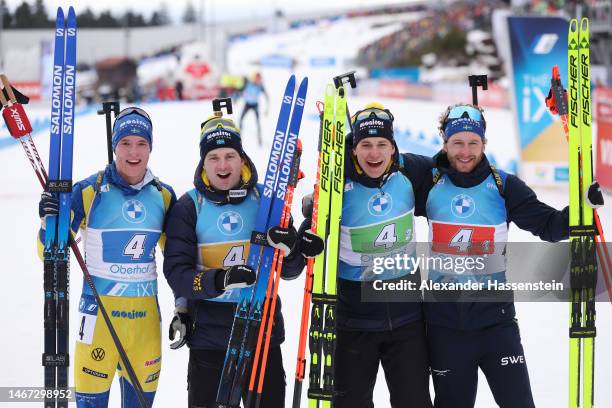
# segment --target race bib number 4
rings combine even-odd
[[[469,255],[492,254],[494,251],[494,246],[495,226],[489,226],[451,224],[432,222],[432,248],[433,252],[456,255]]]
[[[106,231],[101,234],[102,238],[103,252],[103,261],[110,263],[145,263],[154,261],[154,250],[160,236],[160,234],[155,232],[114,231],[113,231]]]

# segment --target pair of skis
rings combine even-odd
[[[76,66],[76,15],[74,9],[70,6],[66,22],[62,9],[58,7],[55,35],[55,43],[52,88],[51,133],[47,190],[60,200],[59,215],[46,217],[46,225],[44,247],[44,289],[45,295],[44,314],[45,339],[44,344],[43,365],[45,369],[45,389],[68,388],[68,374],[69,358],[68,354],[69,292],[69,245],[70,237],[72,177],[72,158],[73,150]],[[56,406],[55,399],[46,398],[45,407],[52,408]],[[57,401],[57,407],[67,407],[67,401]]]
[[[3,88],[0,97],[3,109],[3,117],[12,136],[19,140],[41,186],[46,192],[56,189],[67,190],[55,193],[64,195],[64,217],[68,209],[68,220],[62,223],[55,217],[56,226],[52,231],[48,220],[46,226],[46,238],[53,232],[55,243],[50,254],[44,258],[45,318],[45,351],[43,355],[43,364],[45,371],[45,388],[49,390],[67,388],[69,359],[67,342],[68,336],[68,269],[69,247],[74,255],[95,298],[130,380],[134,386],[141,408],[149,407],[141,385],[113,326],[93,282],[84,259],[70,231],[70,194],[68,188],[71,184],[71,173],[72,143],[74,119],[74,67],[76,47],[76,19],[74,10],[70,6],[67,27],[61,7],[57,10],[55,59],[53,85],[51,139],[49,168],[55,172],[54,179],[47,172],[31,136],[32,128],[22,104],[28,103],[28,98],[13,88],[5,75],[0,75]],[[63,242],[62,259],[56,259],[59,247],[57,238],[60,225],[66,228],[67,237]],[[67,400],[57,399],[46,399],[45,408],[67,407]],[[60,174],[64,177],[70,175],[69,179],[60,179]],[[64,72],[68,73],[69,79],[64,79]],[[64,93],[66,83],[69,91]],[[68,150],[64,156],[63,152],[64,148]],[[64,96],[69,96],[66,102]]]
[[[595,292],[597,284],[597,252],[605,272],[604,276],[611,296],[612,292],[607,274],[612,266],[597,213],[586,202],[586,193],[593,180],[592,155],[590,58],[589,41],[589,26],[588,19],[584,18],[579,22],[575,19],[570,20],[568,36],[568,76],[569,98],[561,83],[558,67],[553,67],[553,76],[547,104],[553,112],[560,115],[569,146],[569,193],[570,209],[569,213],[571,258],[570,271],[571,301],[570,305],[569,396],[569,408],[583,407],[590,408],[594,407],[594,339],[596,335],[595,316]]]
[[[258,272],[256,283],[252,287],[242,290],[237,306],[218,390],[217,399],[217,407],[238,407],[246,384],[248,367],[253,367],[249,383],[249,393],[246,407],[252,406],[255,389],[255,376],[259,378],[255,400],[256,406],[260,403],[270,335],[273,322],[282,258],[278,251],[267,245],[266,231],[273,226],[288,226],[293,189],[292,185],[297,181],[297,168],[299,161],[298,136],[307,92],[308,80],[304,77],[295,95],[296,78],[292,75],[288,82],[284,93],[264,180],[264,189],[260,198],[259,207],[252,236],[247,264]],[[269,279],[273,271],[274,278]]]
[[[317,176],[313,200],[311,230],[326,242],[325,251],[313,260],[308,261],[298,350],[293,401],[293,408],[300,407],[302,385],[305,374],[306,365],[305,352],[307,334],[309,338],[310,360],[309,387],[308,391],[309,407],[332,407],[334,387],[334,355],[336,340],[336,330],[337,270],[339,255],[340,222],[342,211],[342,200],[344,188],[344,162],[347,108],[345,90],[342,84],[342,76],[335,85],[328,84],[325,93],[319,139],[319,152]],[[347,76],[354,87],[354,77],[352,73]],[[311,301],[310,320],[310,327],[307,331],[309,311]]]

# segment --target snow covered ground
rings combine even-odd
[[[43,370],[40,364],[43,347],[43,316],[42,265],[36,255],[35,237],[38,226],[37,207],[40,189],[19,144],[8,142],[5,130],[0,138],[0,169],[5,176],[0,179],[0,223],[4,232],[0,239],[2,254],[0,258],[0,327],[7,332],[0,338],[0,386],[42,386]],[[538,407],[560,407],[567,405],[568,365],[568,305],[555,303],[518,303],[517,310],[535,399]],[[160,179],[172,185],[179,195],[191,188],[194,168],[198,160],[199,123],[209,115],[211,107],[208,101],[144,105],[154,122],[154,147],[149,166]],[[161,256],[158,262],[160,275],[159,296],[162,315],[163,365],[155,407],[185,406],[187,400],[186,385],[187,347],[174,352],[168,348],[167,327],[172,315],[173,305],[172,295],[161,273]],[[436,120],[444,106],[420,101],[383,101],[394,112],[402,150],[427,153],[435,151]],[[105,166],[106,154],[104,119],[91,110],[78,116],[76,122],[74,180],[82,179]],[[610,303],[599,303],[597,311],[598,336],[596,346],[596,404],[601,407],[612,407],[612,389],[608,386],[612,366],[612,310]],[[268,137],[264,148],[257,148],[254,132],[254,116],[247,116],[243,130],[244,147],[263,173],[284,83],[289,74],[283,70],[264,72],[271,101],[270,109],[263,117],[263,134]],[[295,281],[283,282],[280,289],[287,333],[283,348],[285,369],[287,376],[287,402],[291,398],[304,277]],[[304,145],[302,168],[307,175],[297,189],[296,203],[312,188],[316,171],[316,141],[318,133],[315,100],[322,99],[324,83],[320,78],[312,78],[301,134]],[[510,111],[491,111],[487,113],[490,148],[502,168],[516,160],[517,152],[512,131]],[[34,135],[45,162],[48,155],[48,128],[41,127],[49,110],[47,106],[31,106],[27,111],[41,126]],[[73,261],[71,285],[71,348],[75,339],[77,302],[82,286],[81,272]],[[560,209],[567,201],[566,191],[541,189],[537,191],[542,200]],[[496,407],[485,379],[481,374],[476,407]],[[381,369],[375,391],[375,403],[378,408],[389,406],[387,389]],[[600,212],[608,236],[612,236],[612,197],[607,196],[608,206]],[[511,226],[510,241],[537,241],[534,237]],[[353,111],[370,100],[349,96],[349,106]],[[111,406],[119,406],[119,387],[115,383],[111,396]],[[423,240],[427,235],[427,226],[421,219],[417,224],[417,233]],[[301,220],[296,206],[297,222]]]

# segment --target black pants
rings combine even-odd
[[[335,357],[335,389],[334,408],[374,408],[373,395],[379,364],[382,364],[390,396],[391,407],[397,408],[428,408],[432,406],[429,391],[429,370],[427,346],[423,321],[418,321],[390,331],[378,332],[362,332],[338,330]]]
[[[188,372],[188,394],[189,408],[213,408],[215,405],[218,387],[226,352],[219,350],[196,350],[190,349]],[[261,407],[270,408],[284,408],[285,392],[286,383],[280,346],[270,348],[262,393]],[[248,392],[248,382],[250,378],[247,378],[244,390]],[[250,377],[250,368],[246,370]],[[243,398],[247,397],[245,391]],[[257,387],[257,381],[254,386]]]
[[[430,346],[431,367],[435,393],[435,408],[474,408],[478,382],[478,367],[485,375],[496,403],[502,408],[535,408],[517,322],[512,320],[485,329],[464,331],[432,325],[428,325],[428,339]]]
[[[262,143],[260,124],[259,111],[258,104],[250,104],[246,103],[240,117],[240,127],[242,130],[243,126],[243,120],[246,114],[249,110],[253,110],[255,114],[256,118],[257,128],[257,132],[258,142],[261,147]]]

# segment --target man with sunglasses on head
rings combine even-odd
[[[82,230],[85,259],[96,289],[107,311],[149,404],[153,403],[161,367],[161,345],[160,318],[157,300],[157,278],[155,248],[158,244],[164,250],[164,228],[166,216],[176,197],[171,187],[159,181],[147,166],[152,148],[152,123],[148,114],[140,108],[131,107],[123,110],[117,115],[113,125],[112,144],[116,159],[103,170],[73,185],[71,204],[72,220],[71,229],[74,234]],[[98,305],[91,289],[85,280],[79,306],[79,329],[75,350],[74,373],[77,407],[107,407],[114,371],[119,370],[123,407],[140,407],[134,386],[128,377],[105,322],[98,312]],[[46,216],[58,214],[59,200],[45,191],[39,204],[39,212],[42,222],[39,248],[41,253],[44,240]]]
[[[256,283],[256,270],[246,264],[263,186],[258,183],[256,168],[242,147],[241,132],[231,119],[213,116],[202,124],[200,135],[200,160],[195,171],[193,189],[184,194],[173,208],[168,219],[166,250],[164,254],[164,275],[176,295],[175,316],[170,327],[170,339],[174,340],[176,331],[180,336],[170,347],[175,349],[187,344],[190,350],[187,379],[189,408],[214,407],[238,300],[243,290]],[[309,232],[298,234],[292,226],[288,228],[273,227],[267,232],[268,244],[283,251],[285,255],[281,275],[283,279],[294,279],[302,272],[306,257],[314,257],[323,250],[323,240]],[[284,340],[284,326],[279,297],[276,308],[262,393],[262,407],[283,408],[285,400],[285,376],[280,345]],[[248,367],[244,378],[247,384],[252,370]]]
[[[554,242],[569,238],[569,207],[559,211],[538,200],[533,190],[517,177],[494,168],[486,158],[486,122],[481,109],[473,105],[459,104],[448,108],[440,119],[440,132],[443,139],[443,149],[434,157],[435,169],[429,182],[426,212],[430,227],[431,256],[444,261],[429,269],[429,281],[439,283],[482,283],[486,286],[489,281],[505,282],[505,247],[510,222],[546,241]],[[496,402],[502,408],[528,408],[535,407],[512,299],[495,297],[490,301],[471,301],[470,296],[484,296],[484,291],[454,291],[453,298],[445,297],[439,292],[429,292],[426,297],[425,311],[436,408],[472,408],[475,404],[478,380],[478,369],[483,370]],[[440,266],[459,259],[472,258],[472,267],[468,271]],[[604,200],[595,182],[589,189],[590,205],[602,205]],[[504,364],[503,358],[512,355],[518,363]]]
[[[333,406],[337,408],[354,407],[365,408],[374,406],[373,394],[379,366],[383,367],[392,407],[413,408],[427,408],[432,406],[429,391],[429,366],[421,297],[418,291],[407,291],[396,297],[392,290],[376,291],[377,287],[397,285],[407,281],[420,282],[418,269],[394,267],[378,269],[380,260],[415,256],[416,242],[414,227],[414,215],[424,215],[424,202],[421,188],[431,176],[432,160],[428,157],[399,152],[394,137],[393,114],[378,103],[370,103],[352,116],[352,132],[347,137],[345,148],[345,180],[340,228],[336,320],[337,339],[334,356],[334,395]],[[312,208],[311,197],[307,196],[303,202],[303,211],[306,218],[299,231],[310,228]]]

